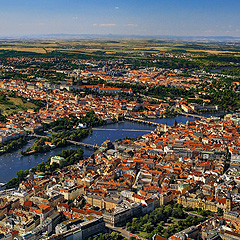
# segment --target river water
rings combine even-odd
[[[4,183],[16,176],[16,172],[20,170],[24,170],[29,169],[46,160],[50,157],[54,156],[62,152],[62,150],[71,149],[75,149],[79,147],[72,145],[62,148],[54,149],[50,152],[44,153],[40,153],[35,155],[27,156],[21,156],[20,149],[16,151],[11,153],[7,153],[0,156],[0,183]],[[114,141],[119,138],[132,137],[137,137],[151,132],[155,127],[153,126],[131,122],[126,121],[113,124],[105,125],[97,128],[97,130],[93,130],[92,134],[82,140],[82,142],[93,144],[101,145],[103,141],[107,140]],[[179,124],[179,122],[186,123],[195,119],[191,117],[180,116],[176,116],[178,117],[159,119],[150,119],[149,121],[159,122],[164,124],[165,122],[169,125],[173,126],[175,119]],[[94,152],[91,150],[83,147],[84,151],[84,157],[87,158]],[[31,140],[27,145],[22,148],[24,151],[29,147],[31,147],[35,140]]]

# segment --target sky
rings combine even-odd
[[[0,0],[0,36],[23,35],[60,34],[111,34],[115,35],[170,36],[229,36],[240,37],[240,0]]]

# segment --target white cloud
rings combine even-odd
[[[71,19],[75,20],[78,20],[78,17],[74,17]]]
[[[128,24],[127,25],[127,26],[132,27],[137,27],[139,25],[130,23]]]
[[[115,8],[116,10],[120,8],[118,7],[117,5]]]
[[[206,30],[203,32],[207,34],[214,33],[214,31],[209,29],[210,30]]]
[[[113,23],[101,23],[103,24],[99,24],[99,26],[104,27],[113,27],[117,25]]]
[[[118,24],[112,23],[101,23],[99,24],[95,23],[91,25],[93,26],[97,27],[95,26],[102,27],[113,27],[117,25]]]

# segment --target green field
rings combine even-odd
[[[22,111],[26,111],[31,108],[36,108],[36,105],[32,103],[28,102],[26,102],[24,103],[21,98],[7,97],[5,102],[0,102],[0,107],[2,114],[7,115],[11,115],[9,114],[16,113]]]
[[[8,50],[42,54],[50,53],[55,51],[62,52],[84,54],[105,54],[107,55],[127,53],[132,52],[132,53],[145,52],[157,53],[162,52],[182,51],[191,53],[208,54],[212,54],[216,55],[221,54],[239,54],[240,48],[238,45],[230,45],[219,44],[208,42],[188,42],[174,41],[143,39],[121,39],[119,40],[71,40],[67,41],[67,40],[23,41],[7,41],[0,43],[0,50]]]

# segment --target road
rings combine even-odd
[[[190,212],[184,211],[186,213],[190,216],[195,217],[202,218],[204,216],[201,216],[201,215]]]

